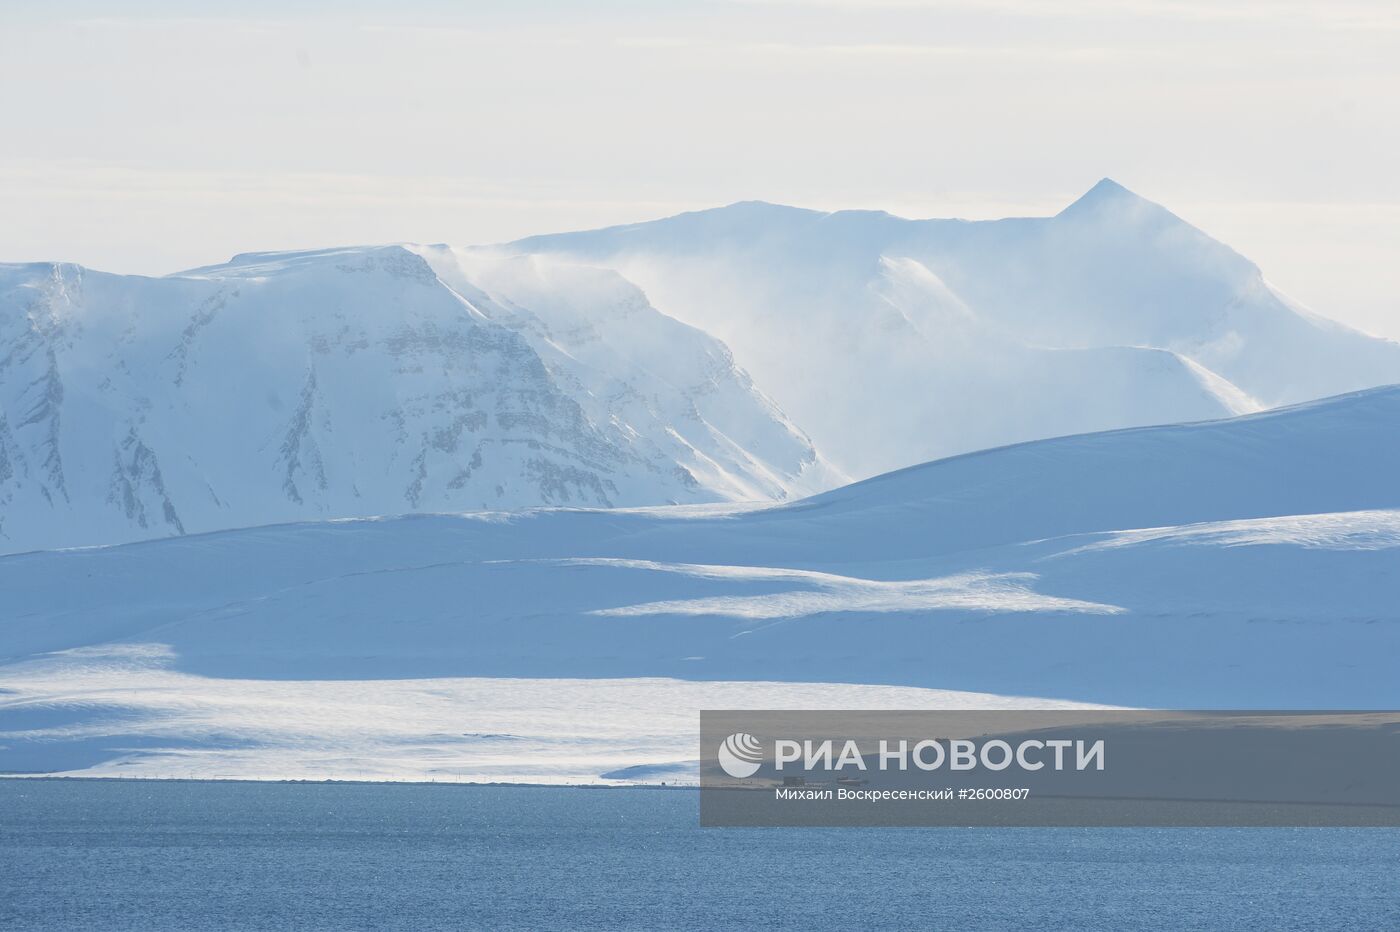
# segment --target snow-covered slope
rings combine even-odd
[[[680,461],[704,489],[718,492],[721,499],[753,501],[785,499],[791,491],[815,491],[843,483],[846,477],[794,442],[800,435],[735,364],[727,348],[714,338],[653,310],[640,290],[613,271],[538,257],[499,258],[446,247],[410,247],[425,258],[442,280],[525,338],[593,422],[636,426],[653,434],[633,436],[634,444],[657,446],[657,455]]]
[[[724,340],[739,361],[838,467],[862,477],[939,457],[1003,444],[1086,431],[1224,416],[1400,381],[1400,344],[1370,337],[1317,317],[1273,290],[1252,263],[1165,210],[1106,179],[1056,217],[992,221],[906,220],[877,212],[845,211],[830,214],[752,202],[606,230],[535,237],[494,249],[509,254],[564,256],[613,267],[643,287],[657,307]]]
[[[1394,668],[1400,647],[1400,386],[1230,420],[1059,438],[938,461],[787,505],[543,511],[290,524],[75,551],[10,555],[0,565],[0,743],[32,767],[51,768],[76,746],[85,765],[120,758],[140,763],[161,748],[196,748],[237,772],[268,774],[295,732],[304,749],[354,730],[331,712],[353,696],[354,715],[378,721],[374,746],[391,755],[429,748],[467,772],[486,755],[499,764],[511,749],[462,737],[538,722],[556,735],[559,755],[575,736],[607,734],[599,760],[656,765],[654,719],[711,703],[800,701],[774,687],[743,694],[736,682],[857,683],[980,693],[822,693],[828,702],[987,703],[996,695],[1163,707],[1395,707],[1400,691]],[[598,720],[598,696],[625,693],[644,707]],[[500,682],[487,686],[478,677],[528,678],[518,700],[539,714],[520,715]],[[719,683],[708,695],[677,681]],[[615,678],[590,694],[586,679]],[[416,718],[414,702],[438,710]]]
[[[596,506],[784,498],[834,484],[840,479],[819,461],[811,445],[750,383],[718,341],[658,313],[638,290],[611,273],[542,261],[471,266],[486,282],[475,286],[462,270],[435,257],[448,282],[419,254],[395,246],[246,256],[224,265],[157,279],[105,274],[70,265],[0,265],[0,552],[114,542],[290,520],[557,504]]]

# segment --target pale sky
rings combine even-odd
[[[1105,175],[1161,203],[1258,262],[1271,282],[1318,312],[1397,339],[1400,335],[1400,2],[1191,0],[752,0],[533,2],[272,3],[194,4],[7,1],[0,11],[0,261],[69,260],[112,271],[157,274],[227,259],[236,252],[392,241],[475,243],[644,219],[751,198],[818,208],[880,208],[909,217],[1052,214]]]

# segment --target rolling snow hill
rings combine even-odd
[[[805,438],[750,382],[718,341],[658,313],[638,290],[610,272],[539,260],[473,263],[478,285],[454,265],[446,282],[419,253],[392,246],[238,257],[229,264],[154,279],[48,264],[0,266],[0,552],[109,543],[290,520],[508,508],[546,504],[602,506],[785,498],[838,483]]]
[[[365,753],[399,776],[431,770],[537,779],[669,773],[693,735],[692,709],[741,702],[937,706],[1056,701],[1168,707],[1391,708],[1400,698],[1393,667],[1400,654],[1400,386],[1227,420],[1057,438],[933,462],[786,505],[542,511],[289,524],[86,550],[0,557],[0,742],[14,769],[270,775],[296,746],[295,774],[348,774]]]
[[[1400,346],[1319,318],[1272,289],[1254,264],[1167,211],[1106,179],[1055,217],[989,221],[909,220],[871,211],[820,212],[753,202],[603,230],[533,237],[487,251],[561,257],[613,267],[645,289],[657,308],[717,336],[835,465],[858,478],[949,455],[1032,439],[1113,428],[1227,416],[1400,381]]]

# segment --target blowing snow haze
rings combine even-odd
[[[1400,346],[1321,318],[1276,292],[1251,262],[1173,215],[1106,179],[1054,217],[990,221],[906,220],[876,211],[826,213],[752,202],[605,230],[542,236],[490,247],[388,246],[242,255],[226,264],[155,278],[100,273],[66,263],[0,265],[0,552],[111,543],[289,521],[428,512],[788,500],[895,469],[964,452],[1060,435],[1226,417],[1400,381]]]

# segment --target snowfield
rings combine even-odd
[[[1400,386],[1225,420],[1055,438],[935,461],[789,504],[434,515],[276,525],[106,547],[0,557],[0,759],[7,770],[103,774],[651,782],[682,780],[694,760],[695,710],[704,707],[930,707],[1066,703],[1195,708],[1394,708],[1400,696],[1394,671],[1400,635]]]
[[[698,779],[698,721],[701,708],[1006,709],[1074,707],[1078,704],[924,689],[856,685],[747,682],[694,682],[655,678],[602,679],[440,678],[384,680],[269,681],[210,678],[176,672],[158,649],[110,649],[60,656],[7,671],[7,683],[26,699],[0,713],[9,731],[1,758],[9,771],[50,771],[96,777],[430,781],[564,784],[697,783]],[[73,683],[82,683],[83,708],[72,710]]]

